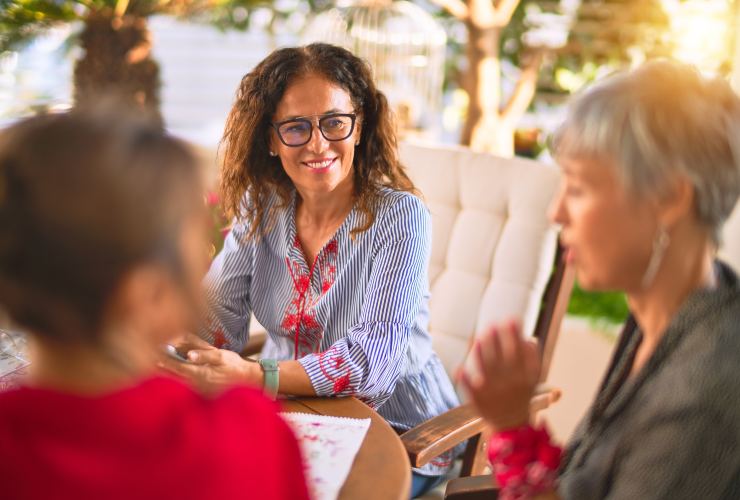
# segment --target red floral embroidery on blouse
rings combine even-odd
[[[350,375],[351,374],[347,373],[334,380],[333,389],[333,393],[337,394],[342,392],[350,386]]]
[[[294,358],[298,359],[310,353],[319,351],[323,335],[323,326],[317,321],[315,307],[318,299],[330,289],[335,281],[336,271],[336,259],[338,248],[336,240],[330,240],[318,254],[308,273],[304,269],[300,262],[291,261],[290,257],[286,257],[286,263],[293,282],[292,296],[285,310],[281,324],[282,328],[293,333],[294,337]],[[321,277],[321,286],[319,295],[315,296],[312,285],[317,267]],[[296,236],[293,243],[296,248],[301,249],[300,242]]]
[[[326,253],[332,253],[336,254],[338,250],[338,245],[336,240],[334,239],[333,239],[327,243],[324,249]]]
[[[213,334],[214,339],[213,343],[214,347],[221,349],[226,343],[226,339],[224,333],[220,330],[216,330]]]
[[[430,461],[431,464],[438,467],[448,467],[451,463],[452,462],[451,458],[446,458],[444,457],[449,457],[449,453],[446,453],[446,454],[438,456],[438,457]]]
[[[349,367],[342,368],[346,361],[335,346],[319,354],[319,366],[322,373],[329,381],[333,382],[333,393],[336,394],[349,390],[349,394],[353,392],[351,386],[350,371]],[[334,375],[329,371],[330,369],[336,372],[338,371],[342,374]]]

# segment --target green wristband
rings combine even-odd
[[[271,359],[260,359],[259,362],[264,374],[264,384],[263,388],[266,395],[274,400],[278,392],[279,384],[279,366],[277,360]]]

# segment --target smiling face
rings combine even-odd
[[[350,95],[341,87],[318,75],[310,74],[296,80],[286,89],[273,117],[273,123],[278,123],[295,118],[304,117],[311,121],[313,128],[309,142],[301,146],[293,147],[285,145],[279,138],[275,130],[271,130],[270,149],[280,158],[283,168],[302,197],[332,193],[351,193],[353,181],[352,173],[355,147],[360,137],[360,117],[358,116],[352,134],[344,140],[334,141],[327,140],[318,129],[318,122],[324,115],[338,113],[354,113],[355,111]],[[325,125],[325,131],[330,138],[330,128],[340,125],[329,120]],[[298,132],[293,129],[286,132]]]
[[[579,283],[584,289],[629,291],[639,289],[651,252],[651,245],[658,226],[658,221],[655,204],[628,193],[614,166],[605,161],[577,158],[561,158],[559,162],[564,175],[560,191],[550,210],[550,218],[556,223],[561,225],[561,242],[567,249],[568,258],[575,266]]]

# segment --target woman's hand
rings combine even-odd
[[[188,380],[203,391],[209,393],[217,392],[225,387],[236,383],[249,384],[261,387],[263,383],[263,373],[258,363],[241,358],[237,353],[230,351],[216,348],[199,338],[192,335],[189,335],[175,344],[178,352],[184,353],[189,362],[178,361],[169,357],[163,357],[160,366],[164,369]]]
[[[503,430],[529,424],[529,406],[540,374],[540,358],[536,343],[523,339],[519,322],[511,321],[505,325],[490,327],[473,345],[473,360],[477,373],[462,372],[461,380],[481,414],[495,430]]]

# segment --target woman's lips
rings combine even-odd
[[[337,159],[336,157],[334,158],[325,158],[314,160],[301,162],[304,165],[313,172],[318,173],[324,172],[328,170],[333,166]]]

